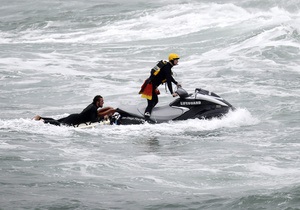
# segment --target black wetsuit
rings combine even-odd
[[[96,122],[100,120],[98,117],[98,113],[97,111],[98,107],[94,104],[93,103],[89,105],[80,113],[78,114],[72,114],[64,118],[63,118],[56,120],[52,118],[47,118],[41,117],[41,119],[43,119],[45,123],[49,123],[55,125],[65,125],[74,126],[83,123],[92,122]]]
[[[172,82],[175,84],[177,84],[177,80],[176,82],[172,75],[172,70],[171,70],[173,66],[169,62],[163,67],[162,67],[160,71],[156,76],[152,75],[151,75],[149,79],[153,86],[152,93],[152,100],[147,99],[148,103],[148,105],[146,108],[145,113],[148,112],[151,114],[152,110],[156,105],[158,102],[158,97],[156,91],[155,91],[158,86],[163,83],[166,82],[169,90],[172,95],[173,93]]]

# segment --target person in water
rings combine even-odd
[[[172,83],[176,84],[178,88],[182,86],[173,78],[173,76],[172,67],[178,65],[178,61],[180,58],[178,54],[172,53],[170,53],[168,59],[170,61],[166,62],[162,61],[157,64],[157,66],[152,69],[150,77],[143,84],[139,93],[142,94],[142,97],[147,99],[148,104],[145,110],[144,115],[145,119],[147,120],[151,117],[152,110],[156,105],[158,102],[158,95],[160,94],[158,89],[157,89],[160,84],[166,83],[170,92],[174,98],[175,97],[179,94],[173,92]]]
[[[108,107],[102,108],[104,103],[104,100],[102,96],[98,95],[96,95],[93,100],[93,102],[89,105],[80,113],[76,114],[72,114],[66,117],[59,119],[56,120],[52,118],[42,117],[38,115],[33,118],[35,120],[43,120],[45,124],[46,123],[52,124],[55,125],[63,125],[74,126],[78,125],[82,123],[94,122],[98,122],[103,119],[107,120],[111,116],[115,113],[115,109],[111,108],[113,107]]]

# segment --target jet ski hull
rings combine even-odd
[[[233,106],[222,98],[216,94],[202,89],[196,89],[194,94],[188,94],[184,89],[178,89],[177,92],[180,97],[176,99],[168,105],[155,107],[152,111],[150,119],[146,121],[152,123],[160,123],[179,120],[196,119],[205,119],[218,118],[222,117],[227,114],[230,110],[234,110]],[[119,124],[127,125],[128,124],[140,124],[145,123],[144,113],[146,106],[142,105],[136,106],[128,105],[126,106],[120,107],[116,110],[120,115]]]

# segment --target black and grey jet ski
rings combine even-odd
[[[176,99],[168,105],[154,107],[149,121],[147,122],[154,123],[161,123],[165,122],[178,120],[197,119],[204,119],[219,118],[223,116],[231,110],[235,110],[233,106],[225,100],[216,94],[200,88],[196,88],[194,93],[189,94],[182,88],[178,88],[176,92],[180,97]],[[135,106],[133,105],[125,105],[120,107],[116,110],[120,115],[119,124],[127,125],[130,124],[140,124],[145,123],[144,113],[146,106],[144,105]]]

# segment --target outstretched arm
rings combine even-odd
[[[102,108],[98,110],[98,116],[101,118],[107,119],[114,114],[116,110],[114,108],[110,107],[104,107],[106,108]]]

